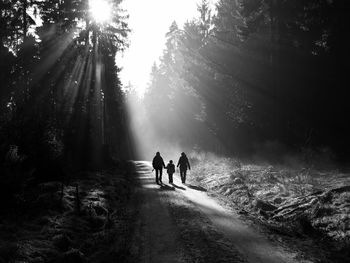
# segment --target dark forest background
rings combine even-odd
[[[345,162],[349,160],[349,146],[347,116],[349,111],[348,70],[349,52],[346,29],[349,24],[349,12],[350,2],[343,0],[313,0],[307,1],[295,0],[219,0],[212,11],[208,0],[198,3],[198,18],[189,21],[181,28],[174,22],[169,29],[165,48],[159,63],[154,64],[148,90],[143,98],[137,102],[146,104],[145,115],[157,130],[158,134],[157,139],[167,143],[176,143],[185,147],[248,158],[259,155],[269,160],[282,161],[286,155],[294,155],[306,160],[314,158]],[[141,118],[139,122],[138,130],[147,130]]]
[[[186,229],[177,233],[182,238],[181,259],[187,249],[200,261],[213,251],[212,256],[228,250],[230,244],[215,241],[223,239],[195,208],[194,203],[164,191],[176,189],[167,185],[151,186],[151,168],[144,162],[127,162],[132,159],[152,160],[155,152],[160,151],[166,163],[172,158],[175,162],[183,150],[188,154],[192,168],[187,185],[175,190],[179,193],[190,188],[208,192],[232,205],[239,215],[265,227],[270,225],[274,239],[283,244],[279,236],[284,236],[292,246],[302,246],[306,254],[315,254],[325,262],[349,262],[349,173],[343,173],[342,168],[350,169],[349,83],[349,50],[350,0],[218,0],[213,7],[208,0],[199,0],[197,17],[180,26],[175,21],[169,27],[162,56],[153,66],[146,93],[141,98],[136,88],[122,84],[119,77],[123,65],[118,65],[118,56],[127,48],[130,30],[127,23],[128,13],[120,8],[121,0],[107,0],[111,8],[112,20],[101,24],[93,19],[88,0],[0,0],[0,262],[139,262],[132,258],[158,250],[143,249],[145,239],[136,232],[153,232],[147,226],[150,215],[158,204],[165,202],[154,218],[167,219],[162,231],[167,233],[170,222],[179,230]],[[311,236],[326,254],[314,249],[307,236]],[[197,222],[206,224],[200,228],[192,228]],[[153,208],[146,201],[156,201]],[[168,220],[169,213],[176,221]],[[149,16],[157,16],[158,9]]]
[[[21,0],[2,0],[0,4],[0,58],[0,119],[0,161],[6,167],[21,163],[21,167],[26,166],[25,170],[45,168],[47,166],[63,166],[73,169],[85,169],[102,167],[113,156],[126,159],[131,157],[128,151],[128,139],[120,80],[118,76],[119,69],[115,63],[115,55],[127,46],[127,35],[129,31],[127,23],[127,14],[119,8],[120,1],[110,1],[114,19],[108,24],[100,24],[92,20],[89,11],[89,1],[81,0],[66,1],[62,0],[43,1]]]
[[[156,129],[156,140],[178,145],[187,149],[194,149],[247,158],[258,155],[277,160],[286,154],[293,154],[308,158],[324,155],[342,163],[349,161],[349,129],[347,124],[348,102],[348,70],[349,52],[346,31],[349,24],[349,1],[343,0],[280,0],[219,0],[212,11],[208,2],[204,0],[198,4],[198,18],[189,21],[181,28],[175,22],[170,26],[164,51],[160,61],[154,64],[148,89],[143,98],[139,100],[131,88],[125,94],[118,76],[120,69],[115,62],[115,55],[127,48],[127,14],[119,8],[120,1],[113,1],[113,23],[105,25],[97,24],[89,18],[88,1],[79,0],[65,1],[3,0],[0,4],[0,34],[1,38],[0,51],[0,157],[3,168],[18,162],[28,170],[37,169],[49,163],[74,169],[97,168],[114,159],[135,158],[133,133],[147,130],[147,124]],[[131,117],[127,114],[126,102],[142,105]],[[137,130],[129,130],[130,118],[137,120]],[[153,145],[153,141],[144,134],[143,140]]]

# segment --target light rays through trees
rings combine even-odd
[[[145,114],[149,119],[137,129],[144,143],[152,142],[158,149],[179,148],[198,148],[223,154],[234,154],[242,156],[263,155],[273,151],[275,160],[283,161],[286,152],[297,155],[306,148],[311,148],[316,152],[337,152],[340,159],[346,159],[347,147],[343,147],[342,142],[348,142],[341,112],[347,112],[348,104],[344,101],[347,91],[341,83],[345,83],[347,54],[343,32],[344,22],[347,16],[343,11],[347,5],[344,1],[330,1],[305,3],[301,1],[245,1],[219,0],[213,13],[210,9],[209,1],[203,0],[198,3],[198,16],[179,27],[175,22],[169,26],[164,50],[159,62],[153,66],[149,85],[143,99]],[[153,136],[150,140],[143,132],[153,130]],[[334,92],[330,91],[331,87],[336,88]],[[331,26],[327,21],[333,21]]]
[[[140,142],[148,143],[147,147],[139,143],[142,151],[154,152],[164,142],[167,148],[197,147],[208,150],[231,154],[239,153],[252,154],[262,145],[275,141],[295,151],[304,147],[324,148],[329,147],[347,157],[343,141],[347,141],[347,130],[343,126],[343,112],[348,112],[347,89],[341,83],[345,81],[348,51],[342,33],[348,18],[345,12],[348,3],[341,1],[313,1],[306,3],[299,1],[245,1],[219,0],[212,12],[208,1],[199,1],[198,16],[179,27],[176,23],[170,24],[163,53],[159,62],[153,66],[148,90],[141,102],[131,107],[130,116],[126,115],[119,68],[115,63],[116,54],[120,54],[128,45],[128,34],[127,15],[120,7],[120,1],[105,0],[47,1],[31,1],[7,0],[1,2],[1,60],[0,80],[3,87],[0,92],[2,118],[1,131],[5,140],[3,153],[12,145],[16,145],[30,156],[45,156],[45,148],[54,145],[64,145],[62,155],[73,163],[97,165],[112,151],[120,157],[132,151],[132,134],[128,132],[128,123],[138,123],[133,132]],[[132,62],[136,65],[149,50],[145,49],[142,54]],[[44,146],[41,138],[51,138],[50,146]],[[143,31],[141,41],[153,43]],[[330,93],[330,87],[335,87],[336,91]],[[40,19],[40,25],[33,24]],[[334,131],[342,131],[340,136]]]
[[[3,99],[7,106],[6,110],[9,117],[9,124],[18,122],[24,130],[26,125],[42,125],[44,133],[50,132],[56,140],[61,141],[64,145],[64,158],[71,164],[78,167],[86,166],[97,167],[103,163],[105,158],[110,158],[112,154],[119,158],[127,152],[121,147],[127,143],[125,134],[127,127],[123,120],[123,101],[120,83],[118,77],[119,68],[115,65],[115,55],[127,46],[127,35],[129,31],[126,20],[128,15],[118,7],[121,1],[92,1],[45,1],[22,4],[18,1],[18,7],[23,9],[22,15],[30,8],[40,15],[42,25],[34,29],[39,41],[27,35],[28,25],[23,22],[28,18],[17,16],[11,5],[12,1],[6,1],[3,5],[6,9],[1,12],[9,18],[3,26],[10,27],[12,23],[17,21],[20,25],[17,31],[22,33],[21,39],[11,34],[1,36],[7,39],[6,46],[17,47],[10,42],[14,38],[17,43],[22,42],[16,49],[13,58],[14,62],[13,69],[15,73],[8,92]],[[17,145],[29,143],[19,136],[9,134],[8,143]]]

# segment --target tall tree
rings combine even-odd
[[[4,48],[12,49],[16,57],[13,67],[15,71],[10,77],[9,88],[11,96],[4,100],[4,105],[16,105],[16,112],[11,123],[26,117],[28,125],[27,130],[32,126],[34,116],[40,125],[51,132],[57,138],[65,141],[65,156],[74,162],[73,156],[79,156],[76,164],[81,167],[85,163],[100,165],[102,161],[102,149],[113,149],[115,154],[122,154],[122,142],[126,126],[123,122],[123,97],[118,76],[119,70],[115,64],[114,56],[127,46],[127,35],[129,30],[126,22],[127,16],[119,7],[120,1],[107,1],[110,6],[111,20],[106,23],[99,23],[92,18],[88,1],[79,0],[73,1],[64,0],[44,1],[25,1],[7,1],[1,5],[7,8],[1,11],[2,17],[6,16],[7,23],[1,31]],[[34,32],[35,37],[28,36],[28,29],[33,21],[29,20],[32,14],[40,15],[42,22],[42,27],[34,27],[29,31]],[[13,34],[9,34],[11,23],[19,24],[18,30]],[[18,145],[18,136],[13,136],[12,142]],[[27,136],[29,141],[33,141],[33,137]]]
[[[236,45],[242,42],[246,34],[247,29],[244,18],[241,13],[242,9],[241,5],[238,1],[226,0],[219,0],[216,4],[216,14],[213,19],[215,37],[222,41],[224,41]]]
[[[211,20],[212,20],[211,11],[210,5],[208,0],[202,0],[197,6],[197,10],[199,13],[200,14],[199,21],[200,35],[201,33],[202,42],[206,42],[204,40],[208,37],[212,28],[211,29],[212,25]]]

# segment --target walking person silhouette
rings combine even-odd
[[[180,175],[182,183],[185,184],[186,180],[186,175],[187,169],[191,170],[190,165],[188,159],[185,153],[183,152],[182,152],[178,162],[177,167],[180,167]]]
[[[167,169],[167,170],[169,181],[169,183],[173,183],[173,175],[175,172],[175,165],[174,165],[172,160],[171,159],[165,168]]]
[[[156,183],[159,184],[159,183],[162,184],[162,171],[165,166],[163,159],[158,151],[153,159],[152,164],[152,165],[155,171],[156,177]]]

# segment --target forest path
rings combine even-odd
[[[140,214],[142,243],[141,248],[140,262],[167,262],[172,263],[181,262],[179,253],[176,249],[177,245],[174,236],[176,236],[176,230],[173,225],[167,208],[158,191],[159,186],[155,184],[154,180],[151,177],[151,167],[145,162],[135,162],[136,168],[136,173],[140,182],[140,188],[138,189],[138,193],[140,201]]]
[[[236,213],[223,207],[216,201],[207,195],[204,189],[190,185],[182,185],[176,173],[174,177],[174,184],[156,185],[150,162],[135,162],[136,170],[140,183],[140,219],[142,223],[142,231],[143,240],[141,262],[239,262],[262,263],[278,263],[307,262],[295,259],[296,255],[273,243],[255,229],[240,219]],[[163,174],[163,183],[168,181],[167,174]]]

